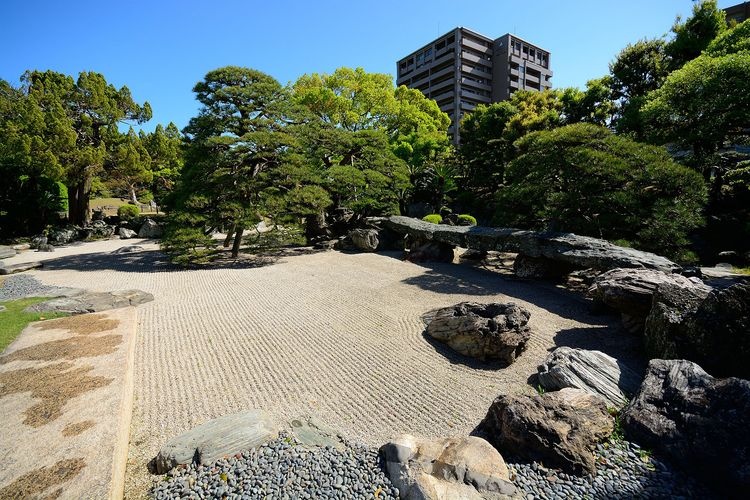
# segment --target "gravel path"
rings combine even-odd
[[[69,289],[64,287],[50,286],[44,284],[32,276],[26,274],[10,275],[0,282],[0,301],[9,301],[19,299],[25,297],[36,297],[53,296],[64,293]]]
[[[598,349],[625,360],[638,340],[622,333],[617,318],[589,315],[587,304],[577,295],[537,283],[508,280],[491,272],[463,265],[418,266],[389,255],[324,252],[260,261],[256,265],[206,270],[177,270],[165,264],[154,244],[137,239],[104,241],[58,249],[52,254],[25,252],[8,260],[47,260],[43,269],[30,272],[46,284],[106,291],[136,287],[155,295],[155,301],[138,307],[139,328],[136,350],[135,385],[136,389],[127,484],[128,497],[143,496],[153,480],[145,466],[166,440],[210,419],[249,408],[262,408],[282,420],[313,414],[351,440],[376,447],[402,432],[431,437],[469,434],[482,419],[494,398],[501,393],[534,393],[527,381],[555,344]],[[455,356],[425,340],[420,316],[428,310],[466,300],[516,302],[531,311],[530,326],[533,332],[527,351],[509,368],[478,364]],[[117,255],[110,253],[123,245],[143,245],[147,252]]]

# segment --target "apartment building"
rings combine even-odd
[[[747,1],[724,9],[726,15],[727,22],[736,21],[738,24],[750,18],[750,2]]]
[[[507,100],[515,90],[543,90],[551,88],[550,52],[514,35],[508,34],[492,39],[463,27],[458,27],[408,55],[397,62],[397,84],[421,90],[428,98],[435,100],[440,108],[451,117],[449,133],[456,144],[460,142],[458,123],[465,113],[472,111],[478,105]]]

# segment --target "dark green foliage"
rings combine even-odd
[[[458,217],[459,225],[468,225],[472,226],[477,225],[477,221],[476,218],[468,214],[459,214]]]
[[[586,124],[578,124],[530,134],[517,142],[520,155],[508,165],[507,186],[498,193],[498,208],[495,223],[502,226],[573,232],[608,239],[627,239],[641,249],[672,255],[687,243],[686,236],[702,223],[701,212],[706,193],[701,177],[697,173],[675,163],[663,149],[638,143],[626,138],[616,136],[604,128]]]
[[[120,219],[124,221],[130,221],[136,218],[140,215],[140,210],[136,205],[127,205],[120,206],[117,210],[117,214]]]
[[[705,51],[705,54],[713,57],[717,57],[740,52],[746,52],[750,51],[750,18],[730,29],[723,32],[711,42]]]
[[[666,46],[666,53],[670,58],[669,63],[670,69],[675,70],[680,68],[685,64],[699,56],[715,38],[727,29],[725,12],[718,7],[716,0],[701,0],[694,4],[692,15],[684,23],[678,19],[672,29],[674,37]]]
[[[428,222],[434,224],[438,224],[442,223],[442,216],[439,214],[428,214],[422,218],[423,221]]]

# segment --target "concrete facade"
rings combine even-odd
[[[727,22],[736,21],[738,24],[750,18],[750,2],[747,1],[724,9],[726,16]]]
[[[506,34],[494,40],[463,27],[458,27],[411,53],[397,62],[397,84],[418,89],[427,97],[436,101],[441,110],[447,113],[451,119],[449,133],[456,144],[460,142],[458,123],[465,113],[472,111],[478,105],[507,100],[515,90],[532,90],[539,91],[551,88],[550,52],[513,35]]]

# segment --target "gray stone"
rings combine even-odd
[[[442,262],[451,263],[454,259],[454,245],[437,241],[433,241],[412,235],[407,235],[406,240],[406,245],[409,250],[406,255],[406,259],[412,262]]]
[[[579,389],[566,388],[558,391],[533,396],[521,395],[502,395],[495,399],[480,426],[489,441],[498,449],[524,459],[541,462],[550,467],[557,467],[570,474],[596,474],[594,452],[597,443],[610,436],[614,427],[613,419],[608,413],[605,401],[600,397]]]
[[[568,264],[545,257],[533,257],[520,253],[514,259],[513,269],[516,276],[523,278],[533,278],[537,279],[556,278],[563,276],[571,272],[574,269]]]
[[[643,446],[665,454],[696,475],[730,492],[748,491],[750,487],[750,390],[750,381],[737,378],[718,379],[710,376],[698,364],[685,360],[667,360],[653,359],[649,364],[645,379],[637,395],[623,412],[623,424],[628,436]]]
[[[45,245],[48,244],[48,239],[46,236],[42,235],[38,235],[31,238],[30,243],[31,248],[37,248],[41,245]]]
[[[37,245],[37,251],[40,252],[54,252],[55,249],[53,245],[46,243],[42,244]]]
[[[310,446],[328,446],[342,450],[345,449],[345,444],[342,438],[335,430],[331,429],[314,417],[299,417],[289,421],[290,432],[300,443]]]
[[[33,269],[43,268],[43,262],[29,262],[27,263],[20,263],[9,265],[0,266],[0,275],[6,275],[24,272]]]
[[[233,455],[259,446],[276,438],[278,434],[278,429],[267,414],[261,410],[254,409],[249,411],[223,416],[209,421],[183,434],[170,439],[161,449],[152,462],[156,473],[163,474],[178,465],[194,463],[209,465],[223,457]]]
[[[75,227],[68,227],[59,229],[51,230],[48,235],[48,243],[56,246],[65,245],[69,244],[77,240],[79,236],[79,229]]]
[[[2,305],[0,305],[0,312],[2,312],[6,311],[6,306]]]
[[[674,287],[685,290],[685,293],[705,295],[712,289],[697,278],[688,278],[678,274],[668,274],[657,270],[643,269],[624,269],[618,268],[606,272],[596,277],[588,292],[593,299],[621,313],[630,326],[629,330],[635,333],[642,333],[646,318],[651,310],[655,292],[660,285],[669,284]]]
[[[679,271],[680,266],[665,258],[654,254],[633,249],[617,246],[604,240],[567,233],[540,232],[503,228],[452,226],[441,224],[437,225],[403,216],[393,216],[382,219],[384,227],[421,241],[431,241],[448,245],[479,250],[509,252],[519,253],[529,257],[545,257],[580,269],[589,268],[604,270],[618,268],[644,268],[661,270],[668,273]]]
[[[367,252],[375,252],[378,248],[380,242],[378,236],[378,229],[355,229],[350,231],[348,235],[355,247],[359,250]]]
[[[76,296],[56,298],[27,307],[25,311],[34,312],[65,312],[73,314],[79,314],[104,311],[123,307],[134,306],[155,300],[153,295],[136,289],[109,292],[85,292]]]
[[[530,330],[527,325],[530,315],[528,311],[513,303],[502,304],[498,303],[483,304],[467,302],[429,312],[424,317],[427,326],[426,333],[431,337],[446,344],[460,354],[482,360],[499,360],[508,365],[512,364],[525,349],[530,336]]]
[[[671,359],[686,359],[697,363],[716,376],[736,376],[750,379],[750,282],[741,282],[726,288],[712,290],[708,293],[682,289],[671,285],[660,285],[654,297],[654,305],[646,321],[645,342],[647,352],[652,358]]]
[[[27,244],[20,244],[12,245],[12,248],[18,252],[26,250],[28,250],[31,248],[31,244]]]
[[[4,246],[0,245],[0,259],[3,259],[12,257],[16,255],[16,250],[9,246]]]
[[[380,452],[385,462],[385,469],[390,480],[398,490],[401,499],[462,500],[499,499],[521,498],[515,486],[510,482],[508,468],[500,453],[482,438],[472,436],[456,438],[419,439],[409,435],[403,435],[381,447]]]
[[[639,376],[632,370],[617,360],[600,351],[577,349],[562,346],[556,349],[548,356],[544,363],[538,367],[538,379],[541,386],[548,391],[552,391],[567,388],[576,388],[602,397],[610,407],[621,409],[638,389],[641,381]]]
[[[140,228],[138,232],[138,238],[147,238],[151,239],[156,238],[161,238],[163,231],[162,226],[151,218],[146,218]]]
[[[145,250],[144,247],[137,245],[128,245],[119,248],[111,252],[114,254],[120,254],[133,253],[140,252]]]
[[[136,237],[136,232],[132,230],[125,227],[120,227],[118,231],[118,236],[119,234],[120,239],[128,239]]]

